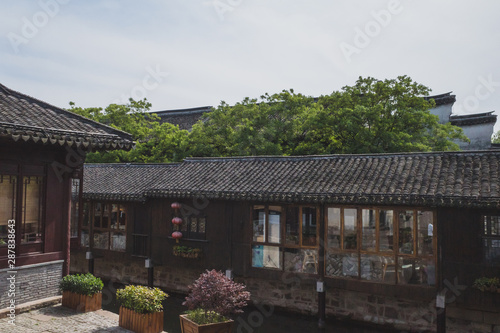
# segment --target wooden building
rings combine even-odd
[[[189,284],[206,268],[229,270],[236,280],[246,283],[255,302],[308,314],[368,322],[408,330],[435,330],[439,319],[447,318],[448,328],[482,327],[484,331],[500,329],[500,293],[479,292],[471,286],[476,278],[500,276],[500,152],[476,151],[472,152],[454,152],[286,157],[192,158],[178,164],[135,165],[131,164],[97,164],[85,166],[80,248],[72,252],[72,271],[85,272],[89,269],[86,253],[92,253],[94,274],[126,283],[148,283],[148,272],[153,274],[153,284],[174,291],[186,291]],[[178,228],[183,235],[178,244],[172,235]],[[154,270],[145,268],[145,258],[154,265]],[[177,227],[171,221],[179,216],[183,222]],[[181,203],[181,209],[172,209],[172,203]],[[436,301],[446,308],[436,310]]]
[[[94,149],[131,149],[133,142],[130,135],[112,128],[105,126],[0,85],[0,309],[10,306],[14,300],[15,305],[60,294],[58,286],[63,274],[67,274],[69,270],[70,233],[78,234],[77,223],[70,231],[70,215],[78,216],[78,199],[84,158],[87,151]]]

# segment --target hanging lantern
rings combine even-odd
[[[177,202],[175,202],[171,204],[171,208],[175,209],[179,209],[181,208],[181,204]]]
[[[182,234],[180,231],[174,231],[172,234],[172,238],[176,239],[176,243],[179,243],[179,239],[182,238],[183,235]]]
[[[172,219],[172,223],[175,225],[179,225],[182,224],[182,219],[179,217],[175,217]]]

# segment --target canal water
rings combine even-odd
[[[303,333],[307,332],[318,333],[377,333],[388,332],[388,329],[382,329],[329,320],[328,320],[324,329],[319,329],[317,317],[293,314],[278,311],[267,306],[257,307],[249,307],[245,308],[243,314],[234,317],[235,323],[233,333]],[[171,293],[164,303],[164,330],[169,333],[181,333],[179,315],[188,309],[183,304],[184,296]],[[107,282],[103,290],[103,309],[116,313],[119,311],[119,305],[116,301],[116,290],[125,287],[119,283]]]

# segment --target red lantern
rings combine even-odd
[[[182,219],[179,217],[175,217],[172,219],[172,223],[175,225],[179,225],[182,224]]]
[[[179,239],[182,238],[183,235],[182,234],[180,231],[176,231],[172,233],[172,237],[177,240],[175,241],[178,243],[179,243]]]
[[[179,209],[181,208],[181,204],[177,202],[175,202],[171,204],[171,208],[175,209]]]

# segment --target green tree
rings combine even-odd
[[[104,152],[94,152],[87,155],[86,162],[95,163],[140,162],[150,163],[155,162],[173,162],[182,160],[185,156],[188,132],[184,130],[180,130],[178,126],[167,123],[160,124],[158,115],[149,113],[151,105],[146,99],[139,101],[135,101],[131,98],[128,105],[123,105],[112,104],[104,109],[100,108],[86,108],[76,107],[74,103],[70,102],[70,111],[115,128],[132,134],[134,141],[136,141],[136,147],[130,151],[119,150]]]
[[[296,93],[292,90],[270,95],[261,96],[260,101],[248,98],[233,106],[223,103],[194,126],[189,138],[189,156],[295,155],[326,154],[337,153],[369,153],[458,150],[458,146],[453,140],[467,140],[460,128],[449,124],[439,124],[437,116],[431,114],[429,110],[435,105],[433,100],[428,101],[422,97],[429,94],[430,89],[413,81],[408,76],[401,76],[396,79],[380,81],[373,78],[359,78],[355,84],[316,99]]]

